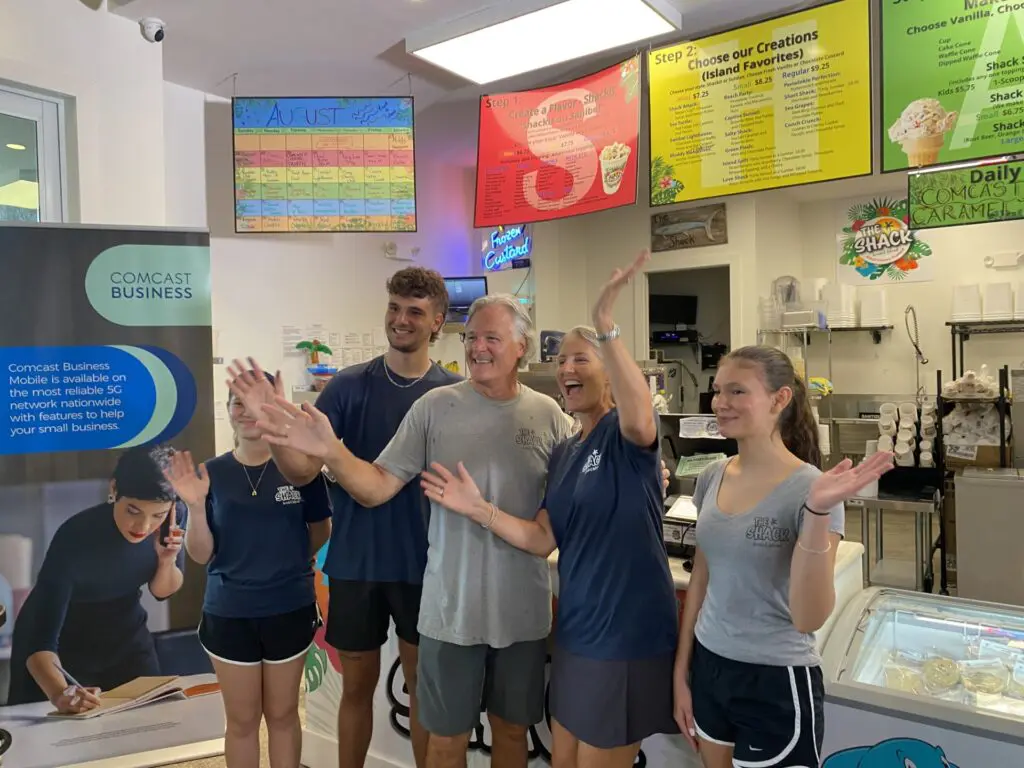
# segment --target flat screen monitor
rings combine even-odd
[[[649,322],[655,324],[677,325],[678,324],[693,325],[697,324],[697,297],[684,295],[659,295],[651,294],[649,298]]]
[[[488,290],[486,277],[456,277],[444,279],[448,293],[450,309],[455,310],[468,310],[474,301],[486,295]]]

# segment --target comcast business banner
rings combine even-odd
[[[13,485],[108,478],[121,449],[165,440],[208,456],[214,451],[209,237],[207,233],[18,225],[0,227],[0,296],[0,360],[7,384],[0,391],[5,422],[0,431],[0,485]]]

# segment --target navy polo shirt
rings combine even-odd
[[[358,581],[421,584],[426,563],[429,508],[418,481],[407,484],[393,499],[381,506],[369,509],[360,505],[339,485],[331,483],[330,490],[334,513],[332,535],[322,571],[331,579]],[[428,391],[461,381],[462,377],[434,364],[419,381],[402,378],[386,368],[383,355],[364,363],[346,368],[334,376],[317,399],[316,407],[328,417],[336,434],[358,458],[373,463],[391,440],[413,403]]]
[[[155,674],[153,639],[147,627],[147,613],[140,601],[142,588],[155,576],[158,563],[154,542],[160,528],[140,543],[129,542],[119,531],[114,520],[112,504],[104,503],[75,514],[57,529],[45,553],[39,575],[15,622],[13,637],[10,705],[46,699],[25,668],[25,661],[35,653],[46,651],[58,653],[65,668],[85,685],[120,684],[141,675]],[[175,523],[183,529],[187,524],[187,507],[178,503]],[[175,563],[184,571],[185,548],[180,549]]]
[[[678,637],[677,601],[662,536],[663,499],[658,441],[646,448],[628,442],[620,432],[618,411],[614,409],[604,416],[584,441],[575,435],[556,446],[549,463],[548,488],[544,504],[549,516],[559,551],[559,587],[555,642],[570,653],[594,659],[627,660],[650,658],[674,652]]]
[[[296,490],[283,476],[272,459],[265,466],[243,466],[230,451],[205,463],[211,482],[207,500],[207,518],[214,542],[213,555],[209,562],[203,610],[212,615],[228,618],[260,618],[296,611],[316,602],[308,524],[324,520],[331,515],[325,480],[321,475],[307,486]],[[251,495],[255,485],[257,496]]]

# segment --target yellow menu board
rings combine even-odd
[[[651,206],[871,174],[872,170],[871,69],[869,0],[841,0],[829,4],[706,38],[651,51],[648,55],[651,163]]]

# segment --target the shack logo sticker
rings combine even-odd
[[[855,203],[847,207],[838,240],[839,256],[837,269],[840,282],[859,285],[895,282],[931,280],[931,249],[909,225],[909,212],[906,198],[883,198],[865,202]]]

